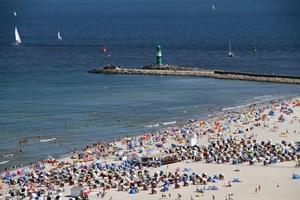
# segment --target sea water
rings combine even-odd
[[[130,67],[142,67],[155,62],[156,44],[162,45],[164,63],[202,68],[300,76],[300,44],[298,38],[300,31],[299,2],[294,0],[284,1],[244,1],[232,0],[224,1],[168,0],[162,1],[154,0],[101,0],[73,1],[67,0],[55,1],[41,0],[18,1],[4,0],[0,2],[0,134],[0,155],[6,155],[21,149],[23,153],[10,157],[0,157],[0,161],[11,161],[0,168],[4,168],[7,164],[26,163],[43,159],[49,155],[58,157],[69,153],[71,148],[79,148],[101,140],[108,141],[120,136],[133,135],[165,128],[164,123],[173,122],[180,123],[190,119],[204,118],[213,113],[225,112],[235,108],[241,108],[254,102],[267,102],[274,98],[299,95],[300,87],[296,85],[188,77],[124,75],[98,75],[86,73],[91,69],[101,67],[107,63]],[[14,41],[14,29],[17,25],[23,43],[16,45]],[[232,49],[236,56],[232,58],[227,57],[229,41],[231,39]],[[39,139],[49,139],[56,138],[55,142],[40,142]],[[28,141],[25,145],[18,142],[27,137]],[[62,40],[57,39],[57,30],[61,32]],[[106,55],[102,51],[104,46],[108,49]],[[18,16],[12,15],[15,9]],[[214,3],[215,10],[211,9]]]

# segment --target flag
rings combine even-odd
[[[106,53],[107,51],[105,45],[103,48],[103,52]]]

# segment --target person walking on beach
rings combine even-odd
[[[181,196],[182,197],[180,193],[178,193],[178,200],[181,200]]]

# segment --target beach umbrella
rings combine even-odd
[[[6,178],[4,179],[8,179],[7,180],[11,178],[11,176],[10,172],[6,172],[4,177]]]
[[[135,188],[131,188],[129,192],[129,194],[137,194],[137,192]]]
[[[233,181],[231,182],[239,182],[239,178],[233,178]]]
[[[86,151],[87,154],[91,154],[91,152],[89,149],[87,150]]]
[[[296,174],[293,173],[292,178],[293,179],[300,179],[300,175]]]
[[[23,171],[22,170],[18,170],[17,173],[17,175],[25,175]]]
[[[140,143],[137,137],[136,137],[134,142],[134,146],[138,146]]]
[[[29,192],[35,192],[35,189],[31,187],[28,187],[27,190]]]
[[[89,190],[85,192],[83,193],[87,195],[88,195],[93,192],[93,190]],[[61,194],[60,196],[62,196]]]
[[[38,174],[41,175],[46,175],[46,172],[44,171],[42,171]]]
[[[211,128],[207,130],[211,133],[215,133],[215,130]]]

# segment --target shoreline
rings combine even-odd
[[[127,137],[138,137],[142,135],[142,132],[149,132],[147,133],[154,132],[159,132],[183,125],[187,125],[190,121],[209,121],[214,119],[217,118],[223,117],[233,112],[244,112],[252,106],[255,105],[259,107],[267,105],[269,105],[271,101],[280,99],[289,100],[300,98],[300,97],[295,94],[294,95],[290,95],[285,97],[279,97],[275,96],[267,98],[262,101],[257,101],[253,102],[243,105],[231,107],[221,108],[220,110],[208,111],[209,114],[200,117],[196,116],[193,117],[191,116],[186,117],[186,119],[180,121],[176,121],[176,123],[169,126],[161,124],[164,122],[158,122],[154,124],[145,125],[144,127],[148,126],[152,126],[156,124],[160,125],[156,127],[146,127],[150,129],[148,131],[146,130],[128,134],[125,136],[121,136],[104,140],[100,140],[100,139],[96,141],[92,144],[87,144],[87,146],[89,146],[94,144],[109,143],[107,144],[113,143],[117,138],[117,142]],[[57,160],[62,160],[71,156],[72,153],[66,153],[66,154],[58,156],[56,156]],[[9,171],[15,170],[12,165],[10,165],[5,167],[5,168],[9,168]],[[71,149],[77,149],[78,152],[82,150],[85,147],[76,147]],[[7,153],[10,154],[19,154],[20,149],[19,149],[15,152]],[[27,139],[36,138],[40,138],[40,136],[30,136],[32,137],[27,137]],[[1,163],[5,164],[10,162],[10,160],[5,160],[1,162],[0,163]],[[22,166],[29,166],[30,162],[22,164]],[[0,174],[5,170],[0,168]],[[11,156],[7,156],[8,159]]]
[[[119,66],[112,66],[108,65],[102,69],[93,69],[87,72],[97,74],[117,74],[140,75],[148,75],[171,76],[190,76],[212,78],[235,80],[251,81],[264,82],[282,83],[291,84],[300,84],[300,77],[294,76],[275,75],[265,74],[259,74],[243,72],[228,71],[214,70],[186,67],[181,67],[173,65],[160,65],[146,66],[142,68],[126,68]]]
[[[232,114],[236,115],[240,114],[249,112],[251,109],[251,107],[266,108],[268,111],[275,108],[276,102],[274,99],[275,104],[270,103],[263,105],[253,105],[245,107],[242,109],[237,108],[237,109],[224,112],[222,115],[218,115],[209,117],[205,120],[192,120],[183,124],[169,127],[169,128],[158,130],[152,133],[152,137],[166,137],[167,141],[166,145],[163,149],[167,150],[171,148],[171,144],[174,143],[180,144],[181,140],[174,138],[181,135],[176,132],[170,131],[177,127],[180,129],[191,130],[186,135],[190,135],[193,133],[197,133],[197,140],[199,143],[201,149],[201,145],[208,145],[211,141],[215,141],[214,137],[217,137],[213,134],[208,133],[208,127],[195,125],[204,122],[213,126],[214,122],[219,121],[224,121],[228,116]],[[182,161],[171,164],[154,167],[148,167],[144,166],[144,169],[148,169],[152,173],[158,170],[165,170],[176,173],[180,168],[191,168],[199,173],[197,166],[199,166],[206,171],[210,171],[214,169],[221,169],[226,171],[226,179],[227,181],[229,176],[231,180],[236,172],[229,172],[236,166],[228,163],[223,163],[218,164],[213,162],[211,163],[206,163],[203,161],[194,162],[193,159],[182,160]],[[246,138],[246,134],[250,137],[250,136],[260,141],[268,140],[265,138],[281,138],[281,132],[285,129],[290,131],[289,136],[295,139],[291,141],[300,141],[299,131],[296,133],[292,133],[293,129],[300,123],[300,118],[299,114],[300,108],[295,106],[295,111],[294,115],[296,124],[290,124],[293,119],[292,116],[287,115],[288,119],[284,122],[285,126],[280,128],[277,132],[276,136],[271,132],[264,132],[270,129],[270,127],[262,127],[261,131],[257,130],[261,135],[256,136],[251,133],[245,133],[244,138]],[[237,166],[239,166],[250,171],[255,171],[255,173],[259,173],[268,169],[275,172],[277,170],[283,171],[282,170],[286,171],[290,173],[296,173],[300,170],[294,167],[295,161],[291,161],[287,162],[278,162],[280,163],[265,166],[261,164],[256,164],[252,166],[246,163],[242,163]],[[94,145],[92,144],[83,151],[75,152],[77,153],[91,151],[96,153],[99,148],[103,145],[107,148],[107,152],[109,149],[113,150],[116,146],[116,142],[120,144],[118,145],[123,148],[126,153],[127,148],[130,143],[125,137],[120,140],[110,143],[106,142],[102,144]],[[112,153],[108,153],[108,156],[103,156],[105,155],[101,153],[98,155],[91,154],[90,161],[85,163],[90,163],[89,166],[96,163],[104,163],[108,164],[117,163],[121,165],[122,161],[116,159],[116,154]],[[36,166],[45,166],[46,173],[50,172],[52,168],[61,169],[65,167],[71,166],[72,169],[72,162],[77,166],[72,158],[72,154],[69,154],[65,157],[59,158],[58,161],[63,161],[70,164],[66,165],[60,164],[35,164],[33,168],[27,169],[31,171],[37,171]],[[242,124],[238,123],[233,123],[227,132],[222,133],[224,138],[239,137],[238,141],[243,138],[241,134],[234,134],[235,131],[241,128],[246,129],[247,125]],[[188,190],[176,189],[170,189],[170,193],[172,196],[176,195],[176,191],[178,191],[184,195],[184,200],[188,197],[185,193],[188,191],[192,196],[199,195],[199,193],[192,192],[195,188],[195,185],[190,187],[183,187]],[[147,196],[151,199],[147,192],[140,191],[137,196],[132,196],[127,192],[121,194],[130,195],[125,198],[136,199],[141,197],[140,195],[145,196],[142,198],[148,199]],[[121,199],[117,197],[121,192],[117,192],[115,188],[111,188],[106,191],[113,199]],[[277,102],[289,102],[289,104],[296,101],[300,97],[291,97]],[[63,192],[63,195],[69,195],[72,186],[64,186],[65,192]],[[0,192],[7,192],[9,187],[5,184]],[[206,184],[195,184],[199,187],[205,187]],[[90,199],[96,198],[96,192],[93,197],[91,193]],[[143,134],[138,136],[131,136],[137,138],[143,137]],[[216,191],[215,195],[218,197],[220,194]],[[103,187],[99,187],[99,192],[101,192]],[[115,153],[120,153],[120,150],[116,150]],[[209,169],[209,166],[214,166],[213,169]],[[79,159],[77,154],[74,159]],[[208,134],[203,136],[204,131]],[[9,173],[15,172],[17,170],[13,170]],[[296,195],[294,189],[292,194]],[[41,170],[37,170],[39,171],[34,173],[40,173]],[[160,149],[155,147],[155,151]],[[130,153],[131,152],[127,152],[129,157]],[[162,131],[167,133],[159,133]],[[217,184],[219,188],[222,186]],[[264,183],[263,187],[267,187]],[[223,192],[224,188],[220,188]],[[234,192],[240,193],[235,190]],[[255,131],[258,128],[254,128]],[[247,182],[244,179],[243,182]],[[98,192],[98,186],[97,188],[97,194]],[[154,197],[158,199],[158,196]],[[160,194],[162,192],[157,192]],[[299,156],[299,153],[296,154]],[[223,182],[224,184],[227,182]],[[202,198],[206,199],[205,197]]]

